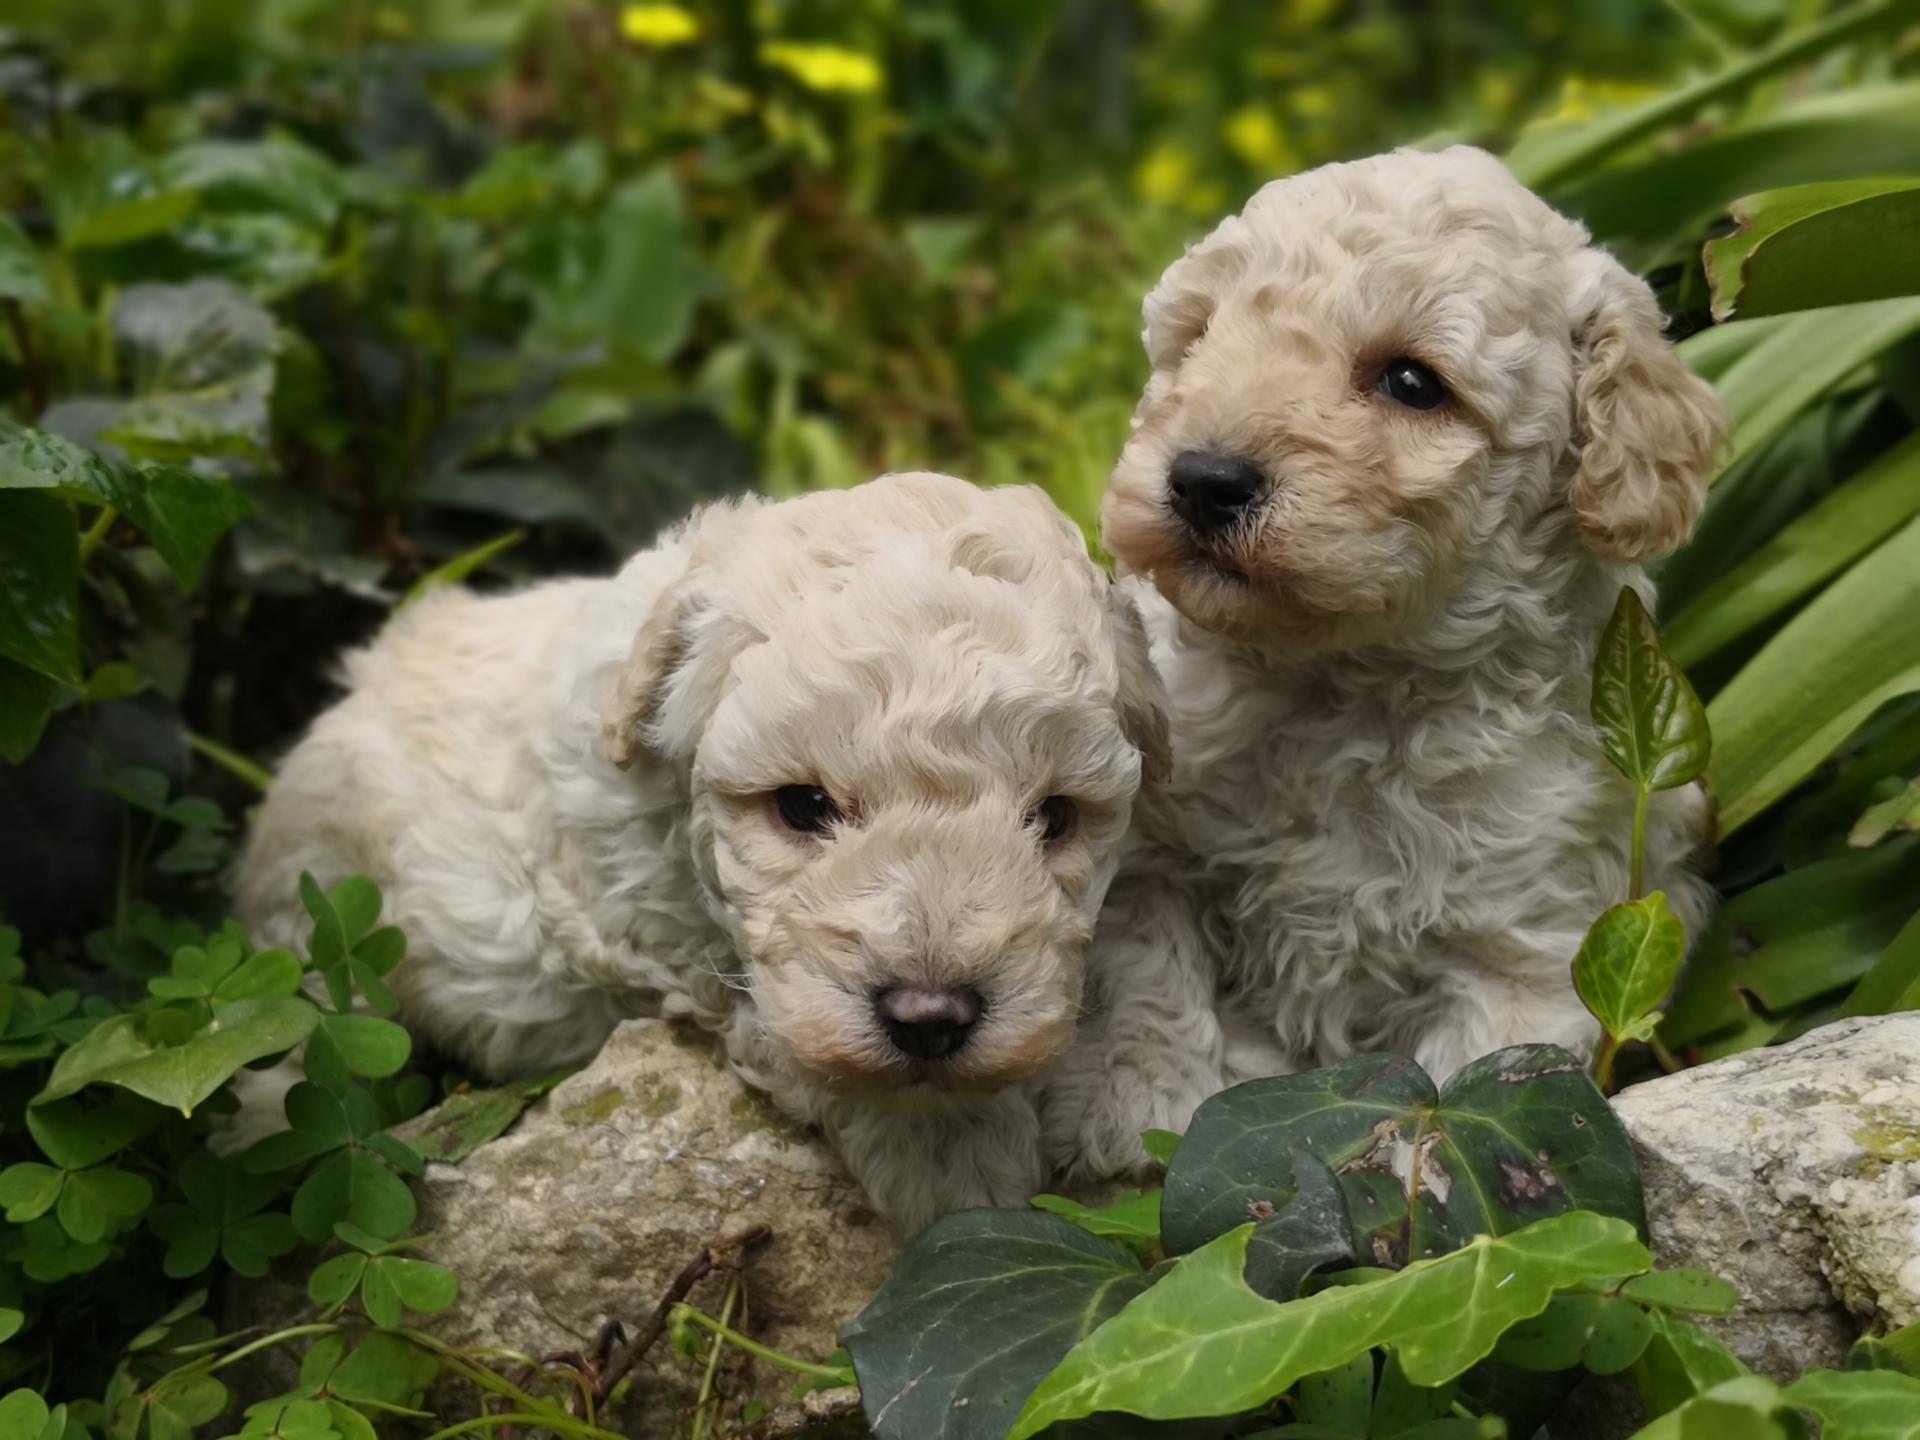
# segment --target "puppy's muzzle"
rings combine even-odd
[[[985,1008],[981,994],[970,987],[929,987],[898,985],[880,991],[873,1002],[882,1025],[894,1047],[910,1059],[935,1062],[957,1054],[966,1044]]]
[[[1179,453],[1172,461],[1168,473],[1168,502],[1172,510],[1193,534],[1207,538],[1234,527],[1251,508],[1267,486],[1265,473],[1257,464],[1239,457],[1192,450]]]

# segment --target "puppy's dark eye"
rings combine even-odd
[[[1443,403],[1447,397],[1446,389],[1431,369],[1417,361],[1403,356],[1389,361],[1383,369],[1377,387],[1379,392],[1399,404],[1416,411],[1430,411]]]
[[[831,797],[820,787],[809,785],[788,785],[774,791],[775,808],[782,822],[794,832],[809,834],[824,834],[843,819],[842,813]]]
[[[1077,820],[1077,809],[1073,801],[1066,796],[1054,795],[1045,798],[1027,817],[1027,823],[1039,831],[1043,842],[1050,844],[1063,839],[1071,833]]]

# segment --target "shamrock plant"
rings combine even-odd
[[[114,955],[137,973],[140,947],[172,947],[124,1004],[32,986],[16,932],[0,926],[0,1436],[51,1440],[184,1440],[232,1413],[236,1393],[225,1374],[262,1348],[307,1343],[296,1389],[256,1404],[221,1431],[304,1440],[370,1440],[373,1415],[416,1409],[433,1377],[450,1367],[506,1402],[505,1413],[556,1417],[555,1428],[574,1435],[603,1433],[407,1326],[454,1303],[459,1283],[446,1268],[407,1253],[433,1238],[407,1235],[418,1209],[408,1182],[424,1161],[392,1128],[420,1112],[434,1091],[426,1076],[401,1076],[412,1051],[407,1032],[383,1014],[397,1007],[386,979],[406,951],[400,930],[379,924],[380,892],[357,877],[327,890],[302,876],[301,893],[313,923],[305,960],[284,948],[256,949],[233,922],[209,932],[187,923],[132,917]],[[208,1312],[209,1289],[183,1294],[181,1282],[263,1277],[278,1262],[306,1266],[315,1319],[274,1334],[224,1334]],[[285,1095],[283,1127],[236,1154],[217,1144],[241,1071],[298,1064],[304,1075]],[[553,1079],[463,1099],[496,1133]],[[66,1382],[91,1383],[100,1399],[53,1404],[34,1390],[6,1385],[44,1372],[57,1353]],[[175,805],[170,818],[191,834],[219,829]]]

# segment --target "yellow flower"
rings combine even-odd
[[[1154,203],[1169,205],[1178,203],[1187,190],[1194,168],[1192,155],[1173,143],[1162,141],[1144,156],[1135,170],[1134,185],[1142,197]]]
[[[623,35],[635,44],[658,48],[666,48],[688,44],[697,39],[699,32],[698,22],[682,7],[668,4],[627,5],[621,12],[620,23]]]
[[[880,88],[884,78],[880,65],[869,56],[833,45],[782,41],[764,43],[759,53],[764,62],[789,74],[807,88],[820,92],[871,93]]]
[[[1254,170],[1270,174],[1288,172],[1298,167],[1299,161],[1283,130],[1268,110],[1257,104],[1250,104],[1234,112],[1223,123],[1222,134],[1227,145],[1241,161]]]

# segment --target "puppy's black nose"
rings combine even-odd
[[[882,990],[875,1000],[876,1010],[891,1041],[903,1054],[919,1060],[939,1060],[958,1052],[964,1045],[983,1012],[984,1004],[979,992],[969,987],[928,987],[901,985]]]
[[[1244,513],[1265,486],[1265,475],[1254,463],[1235,457],[1197,451],[1185,451],[1175,457],[1169,469],[1169,493],[1171,508],[1195,533],[1210,534],[1225,529]]]

